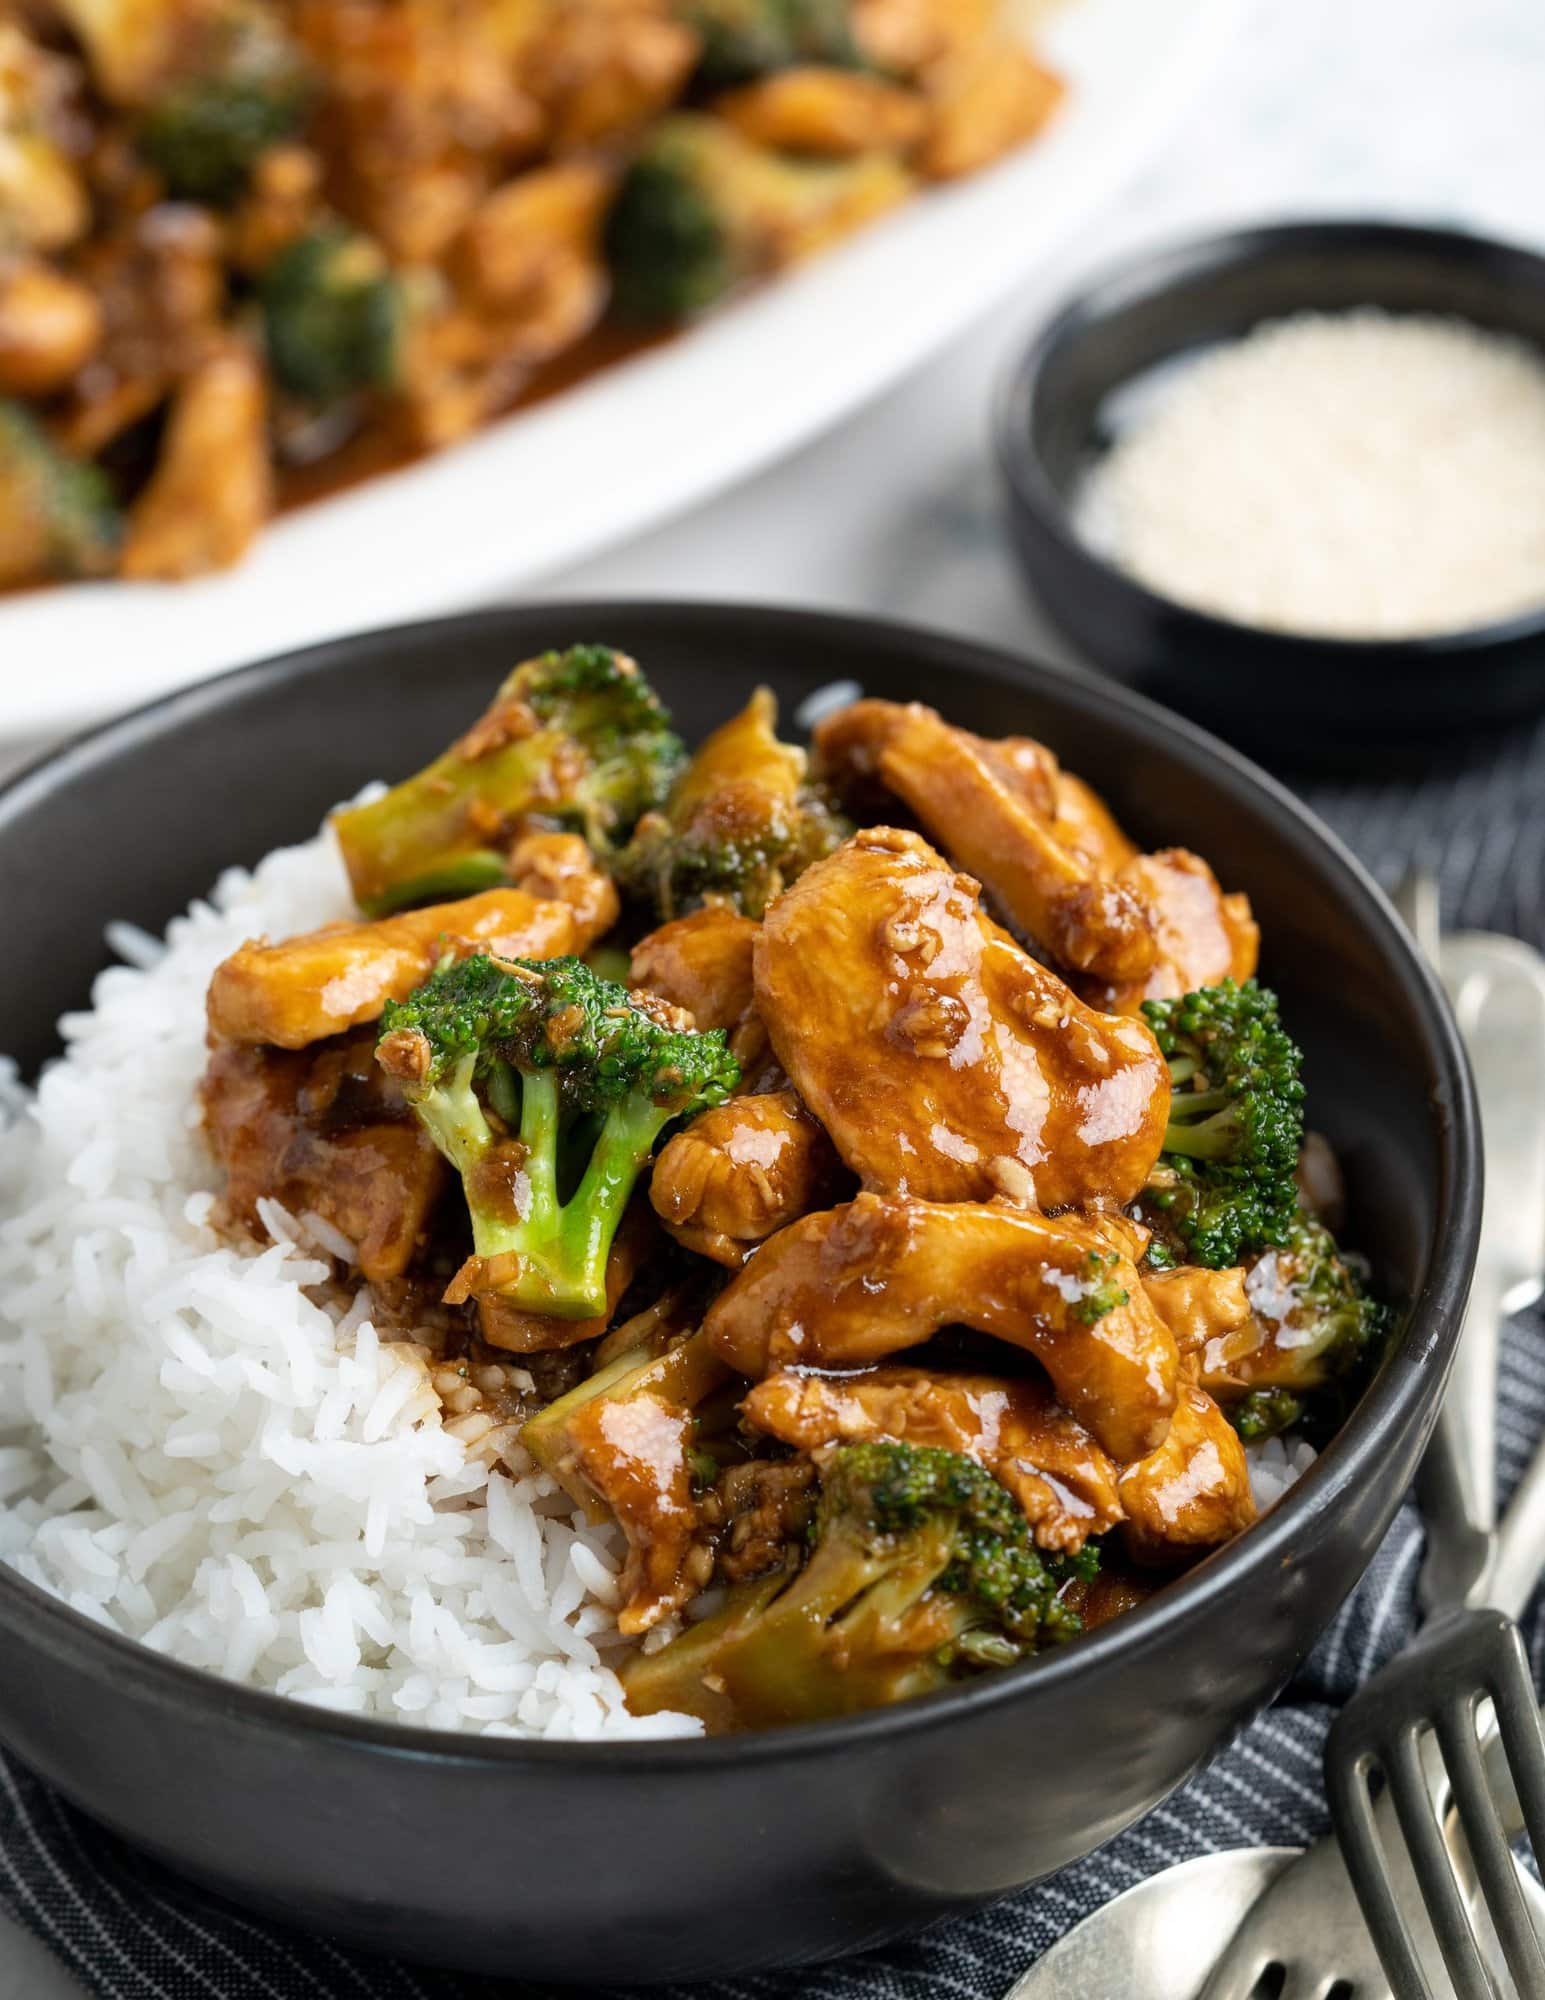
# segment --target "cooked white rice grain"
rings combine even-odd
[[[269,857],[253,874],[233,869],[160,940],[114,925],[110,942],[127,962],[100,975],[90,1007],[63,1022],[67,1051],[29,1098],[0,1064],[0,1200],[0,1559],[92,1618],[186,1663],[330,1710],[479,1733],[567,1738],[696,1733],[688,1717],[630,1717],[604,1656],[616,1657],[617,1531],[588,1526],[513,1444],[504,1453],[516,1476],[494,1473],[444,1426],[424,1362],[373,1328],[368,1292],[337,1300],[331,1280],[351,1246],[317,1217],[264,1204],[268,1246],[235,1247],[209,1229],[217,1177],[199,1131],[194,1097],[204,1060],[204,993],[215,965],[250,936],[286,936],[350,914],[347,883],[330,835]]]
[[[1246,1445],[1246,1452],[1252,1491],[1258,1511],[1263,1513],[1285,1494],[1312,1465],[1317,1457],[1315,1449],[1305,1441],[1289,1434]]]

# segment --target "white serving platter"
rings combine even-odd
[[[1068,101],[1043,139],[977,179],[928,194],[855,240],[685,334],[493,426],[461,446],[279,519],[237,569],[178,586],[101,582],[28,592],[0,602],[0,739],[56,734],[246,660],[355,629],[433,614],[506,594],[700,500],[792,448],[879,392],[1008,295],[1132,175],[1182,116],[1220,47],[1235,0],[1078,0],[1047,24],[1041,40],[1073,85]]]

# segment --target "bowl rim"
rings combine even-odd
[[[1145,740],[1210,765],[1233,793],[1247,795],[1280,835],[1317,853],[1362,924],[1382,941],[1407,987],[1433,1072],[1427,1092],[1439,1118],[1439,1228],[1401,1334],[1352,1414],[1306,1475],[1252,1528],[1134,1610],[1067,1645],[1013,1667],[888,1708],[736,1735],[563,1740],[466,1734],[333,1711],[187,1665],[95,1622],[0,1561],[0,1645],[13,1618],[26,1625],[30,1641],[155,1705],[180,1708],[193,1701],[231,1726],[277,1731],[301,1747],[327,1738],[342,1749],[489,1768],[566,1766],[575,1778],[599,1778],[618,1766],[640,1774],[695,1775],[730,1762],[795,1761],[937,1730],[1041,1688],[1049,1700],[1069,1677],[1097,1671],[1224,1601],[1244,1570],[1283,1564],[1332,1512],[1355,1475],[1421,1402],[1433,1367],[1448,1371],[1479,1238],[1482,1166],[1479,1113],[1471,1071],[1444,990],[1380,888],[1344,844],[1280,783],[1213,735],[1141,695],[928,626],[873,617],[734,601],[648,599],[538,600],[458,616],[373,628],[248,664],[137,707],[46,752],[0,785],[0,841],[33,801],[72,785],[94,765],[212,714],[250,692],[304,680],[387,643],[430,654],[469,639],[543,624],[601,629],[613,622],[639,638],[653,621],[668,629],[751,621],[817,656],[824,640],[876,646],[944,673],[957,666],[1081,713],[1096,727],[1113,711]]]
[[[1103,264],[1080,284],[1001,369],[992,397],[991,426],[998,466],[1013,503],[1030,515],[1064,562],[1091,582],[1118,593],[1147,617],[1167,619],[1182,645],[1188,636],[1240,647],[1312,648],[1328,666],[1343,663],[1362,672],[1409,672],[1413,662],[1444,669],[1467,656],[1545,637],[1545,595],[1536,608],[1481,624],[1400,638],[1354,638],[1249,624],[1158,591],[1090,546],[1074,527],[1070,511],[1047,473],[1030,418],[1040,380],[1054,355],[1116,312],[1219,272],[1264,265],[1287,253],[1316,249],[1335,255],[1370,247],[1443,255],[1458,264],[1501,258],[1545,295],[1545,255],[1520,242],[1436,223],[1406,223],[1371,217],[1327,217],[1182,236]]]

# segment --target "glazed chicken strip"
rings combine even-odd
[[[1073,1553],[1092,1535],[1102,1535],[1124,1518],[1115,1467],[1104,1451],[1039,1380],[938,1373],[895,1365],[844,1378],[784,1370],[754,1386],[742,1405],[743,1417],[754,1428],[808,1453],[829,1445],[887,1439],[960,1453],[985,1466],[1015,1495],[1043,1548]]]
[[[1168,1072],[1146,1024],[1095,1013],[984,915],[976,882],[958,873],[917,834],[878,827],[858,834],[809,870],[771,907],[755,944],[756,1003],[781,1064],[843,1158],[867,1187],[936,1201],[1007,1200],[1043,1208],[1129,1201],[1140,1191],[1161,1149],[1169,1104]]]
[[[634,946],[631,957],[630,985],[651,991],[691,1014],[698,1029],[734,1031],[754,1005],[753,956],[757,923],[723,906],[706,906],[656,928]]]
[[[224,1039],[296,1049],[378,1018],[386,1001],[403,999],[427,977],[446,950],[460,957],[482,952],[505,957],[550,958],[583,951],[598,931],[568,902],[540,898],[512,887],[367,923],[336,925],[280,943],[247,942],[215,970],[207,996],[210,1034]]]
[[[297,1215],[314,1212],[355,1245],[357,1267],[368,1282],[401,1278],[424,1241],[432,1213],[447,1179],[446,1163],[374,1059],[374,1037],[367,1034],[299,1052],[225,1042],[215,1045],[201,1088],[201,1104],[209,1146],[227,1174],[226,1201],[229,1210],[256,1231],[261,1226],[256,1202],[267,1196]]]
[[[724,905],[709,904],[659,927],[633,946],[629,984],[654,993],[691,1014],[698,1029],[724,1029],[729,1036],[731,1049],[742,1068],[742,1091],[774,1090],[783,1080],[783,1072],[769,1056],[767,1035],[754,1004],[753,955],[758,924]]]
[[[822,769],[874,772],[960,865],[980,878],[1017,931],[1040,942],[1061,965],[1123,982],[1144,974],[1155,961],[1155,940],[1146,910],[1134,894],[1101,878],[1056,839],[1049,822],[1028,803],[1012,773],[995,764],[990,744],[948,724],[931,708],[866,699],[841,711],[816,728],[817,755]]]
[[[1229,1541],[1256,1519],[1244,1446],[1218,1406],[1202,1388],[1184,1382],[1167,1435],[1161,1447],[1120,1474],[1119,1493],[1128,1517],[1122,1532],[1131,1556],[1146,1565],[1178,1562]]]
[[[690,1410],[646,1394],[618,1401],[599,1398],[578,1411],[568,1426],[568,1440],[577,1466],[590,1486],[604,1499],[627,1536],[628,1554],[621,1582],[623,1603],[618,1616],[619,1630],[633,1636],[649,1630],[709,1579],[711,1560],[705,1548],[701,1575],[688,1573],[704,1525],[694,1498],[688,1456],[694,1421]]]
[[[539,900],[567,904],[572,911],[582,943],[575,946],[577,951],[603,935],[617,921],[620,907],[616,890],[609,876],[598,868],[587,842],[579,834],[539,830],[522,836],[511,849],[508,864],[512,886]]]
[[[844,780],[877,778],[908,806],[935,840],[982,880],[1014,927],[1077,976],[1084,996],[1109,1012],[1135,1012],[1144,999],[1170,997],[1230,978],[1241,982],[1255,972],[1259,937],[1245,896],[1224,894],[1206,861],[1182,848],[1141,854],[1091,788],[1060,768],[1051,753],[1024,739],[984,740],[948,724],[930,708],[868,700],[839,711],[815,731],[819,765]]]
[[[623,1527],[630,1550],[621,1581],[620,1630],[633,1636],[646,1631],[705,1585],[713,1568],[707,1526],[694,1492],[688,1454],[694,1438],[695,1414],[727,1377],[723,1363],[702,1333],[692,1333],[653,1357],[626,1354],[528,1423],[522,1438],[534,1458],[572,1494],[590,1504],[598,1499]]]
[[[1122,868],[1115,881],[1138,898],[1148,912],[1156,942],[1155,963],[1139,978],[1081,982],[1086,997],[1112,1012],[1134,1012],[1144,1000],[1174,997],[1229,979],[1241,983],[1255,974],[1260,936],[1245,895],[1224,893],[1209,865],[1198,856],[1184,849],[1168,849],[1136,857]]]
[[[1169,1328],[1183,1357],[1203,1352],[1214,1338],[1231,1333],[1251,1322],[1252,1312],[1242,1268],[1216,1270],[1198,1266],[1184,1266],[1166,1271],[1142,1271],[1142,1281],[1149,1300]]]
[[[1177,1392],[1179,1359],[1173,1338],[1149,1303],[1133,1265],[1084,1222],[1067,1216],[1052,1220],[992,1204],[939,1204],[864,1193],[849,1204],[802,1218],[766,1243],[711,1306],[703,1329],[729,1366],[754,1379],[788,1367],[851,1369],[917,1346],[945,1325],[965,1324],[1024,1349],[1043,1365],[1063,1406],[1123,1465],[1154,1451],[1165,1437]]]
[[[791,1090],[738,1096],[699,1115],[687,1128],[670,1138],[654,1164],[649,1193],[653,1208],[672,1236],[685,1247],[731,1268],[738,1268],[750,1250],[792,1221],[833,1198],[842,1170],[828,1137]]]

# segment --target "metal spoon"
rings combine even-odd
[[[1304,1862],[1307,1850],[1287,1847],[1258,1847],[1203,1856],[1167,1869],[1102,1906],[1051,1947],[1005,1994],[1002,2000],[1200,2000],[1220,1953],[1264,1893],[1285,1881],[1289,1864]],[[1349,1888],[1343,1896],[1316,1896],[1311,1905],[1315,1922],[1340,1943],[1340,1962],[1355,1969],[1360,1953],[1367,1969],[1354,1988],[1358,2000],[1393,2000]],[[1545,1940],[1545,1889],[1521,1868],[1520,1881],[1537,1933]]]

